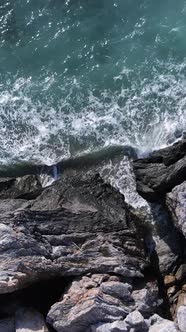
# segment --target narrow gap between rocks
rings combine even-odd
[[[66,288],[72,281],[71,277],[66,278],[61,277],[59,278],[53,278],[46,280],[41,280],[38,282],[34,283],[28,287],[10,294],[6,294],[0,295],[0,320],[10,316],[14,315],[17,309],[21,306],[34,309],[41,313],[45,318],[51,306],[58,301],[63,295]]]

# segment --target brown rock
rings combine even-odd
[[[167,288],[175,284],[176,280],[175,276],[171,275],[166,275],[164,278],[164,283]]]
[[[186,285],[185,283],[182,287],[182,291],[185,292],[186,292]]]
[[[179,307],[183,305],[186,306],[186,293],[184,292],[183,292],[179,295],[177,305],[177,311]]]

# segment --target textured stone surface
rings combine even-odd
[[[171,214],[173,220],[175,224],[183,234],[186,238],[186,181],[183,182],[183,183],[175,187],[171,192],[166,195],[166,204]]]
[[[166,193],[171,191],[174,187],[180,184],[186,180],[186,140],[182,140],[174,145],[162,150],[156,151],[147,158],[135,160],[133,164],[134,166],[134,170],[136,177],[137,189],[141,196],[150,201],[159,200],[164,197]]]
[[[124,318],[128,313],[130,309],[123,304],[118,298],[102,292],[99,286],[102,280],[108,277],[103,275],[101,276],[92,276],[92,278],[84,277],[78,281],[74,281],[70,288],[64,296],[62,301],[54,304],[48,314],[47,321],[53,326],[56,331],[65,332],[79,332],[84,331],[94,325],[100,322],[112,322]]]
[[[126,283],[122,283],[118,281],[109,281],[102,283],[100,286],[100,288],[102,292],[116,297],[124,301],[128,301],[130,302],[132,300],[131,295],[132,287],[130,284]]]
[[[112,281],[108,275],[94,275],[91,277],[85,276],[78,280],[73,282],[70,287],[63,296],[62,300],[53,305],[48,313],[47,320],[54,328],[57,332],[74,332],[89,331],[89,329],[94,329],[99,332],[99,328],[104,331],[105,327],[103,326],[96,326],[96,324],[114,322],[118,320],[122,320],[127,317],[126,321],[125,321],[128,326],[141,328],[145,325],[143,317],[136,309],[141,308],[139,309],[150,316],[159,305],[157,285],[151,283],[144,285],[139,284],[138,288],[146,286],[144,288],[133,291],[132,285],[124,284],[120,281]],[[122,289],[125,289],[123,294],[118,291]],[[114,332],[113,326],[108,327]],[[131,313],[128,317],[127,315]]]
[[[0,200],[0,204],[5,212],[0,215],[0,293],[11,292],[39,279],[54,276],[74,276],[91,272],[102,273],[113,272],[128,277],[142,277],[142,270],[148,263],[145,253],[143,239],[136,229],[131,219],[127,215],[127,207],[121,194],[103,181],[99,176],[91,173],[82,173],[64,174],[63,178],[44,190],[35,200],[28,201],[24,200],[11,200],[11,213],[5,207],[9,201]]]
[[[125,320],[125,323],[131,327],[138,329],[141,329],[142,330],[145,325],[146,325],[143,317],[141,313],[137,310],[134,311],[128,314]]]
[[[176,278],[179,282],[180,281],[186,280],[186,264],[182,264],[179,268],[176,273]]]
[[[14,317],[7,320],[7,328],[12,328],[12,324],[16,324],[17,332],[46,332],[47,328],[40,313],[32,309],[17,309],[21,304],[17,300],[10,305],[6,297],[16,290],[27,293],[24,288],[35,282],[62,276],[58,281],[63,284],[56,296],[43,310],[37,309],[47,315],[47,322],[58,332],[147,332],[173,332],[178,331],[176,324],[158,317],[150,318],[162,303],[158,286],[166,275],[165,282],[168,300],[175,317],[180,315],[179,322],[184,325],[182,311],[185,304],[185,290],[181,289],[184,282],[184,264],[177,270],[176,279],[172,275],[182,261],[184,254],[180,240],[180,234],[175,229],[170,217],[171,214],[175,224],[184,234],[185,202],[185,183],[179,185],[166,195],[166,202],[170,215],[162,204],[148,204],[148,211],[137,208],[136,212],[125,201],[123,196],[110,185],[104,182],[100,175],[89,171],[71,169],[64,172],[61,179],[44,189],[36,176],[26,176],[22,178],[0,179],[0,301],[2,305],[0,327],[5,325],[4,317]],[[155,152],[146,160],[134,162],[141,177],[138,181],[148,180],[148,192],[152,190],[152,200],[164,196],[174,183],[182,179],[185,159],[185,144],[173,146],[174,155],[170,155],[170,148]],[[160,174],[156,185],[150,178],[152,170],[159,169]],[[140,167],[148,164],[143,173]],[[149,167],[150,158],[150,172],[146,177],[146,172]],[[64,291],[68,281],[68,287]]]
[[[186,330],[186,306],[180,306],[178,309],[177,315],[178,325],[181,332],[185,332]]]
[[[159,298],[158,289],[157,285],[154,283],[149,283],[146,287],[139,289],[135,290],[132,292],[132,296],[135,302],[135,308],[140,311],[143,315],[145,317],[149,316],[151,314],[155,311],[158,306],[162,304],[162,300],[163,299]]]
[[[29,175],[19,178],[0,178],[0,199],[12,199],[16,198],[31,199],[35,198],[41,193],[42,189],[42,187],[38,177],[35,175]]]
[[[162,275],[165,275],[173,271],[179,260],[181,253],[179,239],[177,236],[176,232],[171,230],[167,228],[167,235],[163,236],[159,235],[154,236],[153,238],[155,245],[155,253],[158,259],[158,263],[159,269]]]

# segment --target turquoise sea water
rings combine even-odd
[[[137,147],[142,151],[147,151],[170,143],[186,129],[186,0],[180,0],[40,0],[0,0],[0,163],[5,164],[25,161],[52,164],[64,158],[100,149],[106,146],[127,144]]]

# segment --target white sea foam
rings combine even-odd
[[[81,154],[88,151],[97,150],[110,145],[122,145],[129,144],[139,149],[142,154],[161,147],[173,142],[186,128],[186,82],[182,73],[185,69],[185,64],[178,65],[167,64],[167,73],[159,75],[155,69],[152,79],[139,81],[131,78],[132,86],[126,89],[122,88],[117,93],[109,90],[99,91],[98,96],[91,89],[84,91],[80,81],[73,81],[62,87],[62,97],[55,101],[50,95],[51,88],[55,81],[54,76],[46,78],[38,83],[47,91],[44,100],[31,96],[37,89],[37,83],[30,77],[26,79],[16,76],[13,83],[9,82],[4,86],[0,88],[0,163],[4,164],[18,161],[31,161],[39,163],[52,164],[64,158]],[[126,74],[129,80],[132,73],[125,68],[121,72],[122,77]]]
[[[152,2],[145,1],[133,8],[132,2],[119,0],[116,5],[114,1],[80,1],[78,6],[74,1],[50,1],[34,2],[27,0],[24,4],[18,0],[14,0],[14,5],[9,1],[3,0],[0,9],[1,31],[0,38],[1,52],[0,75],[0,164],[6,164],[26,161],[52,165],[62,159],[97,150],[110,145],[133,145],[142,155],[173,142],[186,128],[186,85],[185,74],[186,70],[185,49],[185,0],[177,2],[167,10],[167,3],[159,0],[156,5]]]

